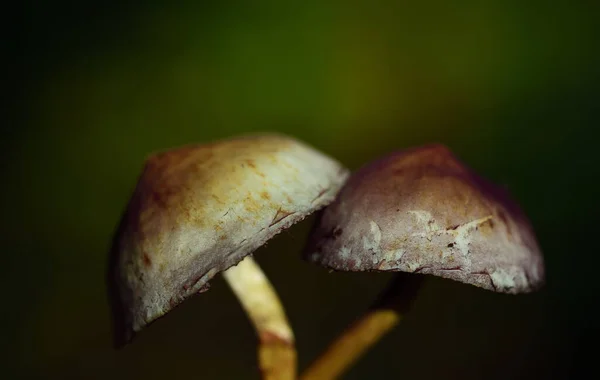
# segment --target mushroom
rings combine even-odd
[[[299,141],[282,135],[267,134],[246,136],[202,145],[191,145],[155,154],[148,158],[114,238],[109,266],[108,281],[113,314],[116,346],[122,346],[147,325],[167,313],[190,296],[207,290],[211,279],[221,271],[254,325],[259,338],[259,363],[264,379],[290,379],[295,377],[296,358],[293,333],[281,304],[272,286],[250,255],[278,233],[331,202],[348,175],[347,170],[334,160]]]
[[[364,166],[349,178],[333,203],[321,212],[309,239],[305,252],[305,259],[337,271],[363,271],[398,272],[388,289],[366,314],[347,330],[303,375],[302,379],[331,379],[339,375],[383,335],[398,323],[401,314],[407,311],[423,277],[417,274],[427,274],[454,280],[496,292],[514,294],[532,292],[544,283],[543,259],[532,229],[525,215],[503,190],[480,177],[456,158],[445,146],[434,144],[391,154]]]

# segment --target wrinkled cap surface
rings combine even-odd
[[[117,346],[124,343],[143,327],[167,312],[186,298],[207,288],[208,281],[218,273],[236,264],[279,232],[332,201],[348,174],[339,163],[299,141],[280,135],[249,136],[202,145],[188,146],[156,154],[148,158],[114,239],[108,280],[114,310]]]
[[[363,167],[350,177],[332,204],[322,211],[310,237],[305,254],[306,259],[335,270],[346,271],[398,271],[430,274],[474,285],[497,292],[516,293],[532,291],[544,282],[543,259],[530,224],[519,208],[504,191],[481,178],[459,161],[448,149],[441,145],[431,145],[392,154]]]

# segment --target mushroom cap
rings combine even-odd
[[[207,289],[209,280],[217,274],[235,265],[281,231],[331,202],[348,175],[347,170],[334,160],[299,141],[286,136],[270,134],[247,136],[201,145],[191,145],[152,155],[148,159],[114,238],[108,276],[109,290],[112,303],[117,346],[123,344],[146,325],[166,313],[189,296]]]
[[[307,260],[335,270],[344,271],[397,271],[428,274],[451,279],[498,292],[515,293],[530,292],[544,283],[543,259],[531,226],[523,213],[504,191],[478,176],[461,162],[444,146],[436,144],[394,153],[364,166],[349,178],[334,202],[320,213],[304,253]]]

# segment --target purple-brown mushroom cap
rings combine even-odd
[[[269,134],[248,136],[198,145],[191,145],[155,154],[148,158],[114,239],[109,266],[109,288],[112,304],[117,346],[123,344],[146,325],[169,311],[185,299],[206,289],[211,278],[239,262],[281,231],[331,202],[348,176],[347,170],[336,161],[300,141],[286,136]]]
[[[349,178],[334,202],[321,212],[309,240],[305,253],[307,260],[337,271],[396,271],[429,274],[462,282],[498,292],[517,294],[532,291],[542,285],[545,277],[543,259],[530,223],[515,202],[510,199],[506,192],[480,177],[462,163],[443,145],[430,145],[391,154],[361,168]]]

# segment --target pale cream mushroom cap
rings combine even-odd
[[[207,288],[209,280],[219,273],[238,263],[278,233],[331,202],[348,175],[347,170],[336,161],[301,142],[289,137],[273,134],[248,136],[201,145],[192,145],[156,154],[148,158],[114,240],[109,271],[109,287],[113,304],[118,345],[128,341],[134,333],[164,314],[188,297]]]
[[[530,224],[523,213],[504,191],[480,177],[462,163],[443,145],[430,145],[391,154],[363,167],[350,177],[333,203],[321,212],[305,252],[306,259],[332,269],[343,271],[397,271],[429,274],[451,279],[499,292],[519,293],[532,291],[544,282],[544,270],[543,259]]]

